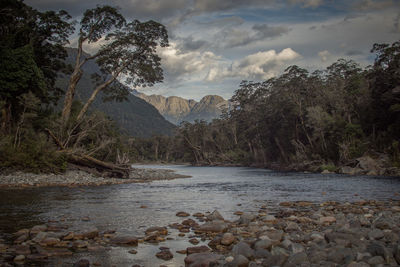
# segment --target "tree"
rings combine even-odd
[[[3,130],[9,128],[11,121],[17,121],[18,114],[24,109],[19,104],[18,97],[30,91],[35,96],[39,98],[43,104],[54,103],[59,95],[60,90],[54,86],[58,71],[64,70],[65,64],[62,62],[66,55],[64,45],[68,43],[68,37],[72,31],[72,26],[69,21],[70,17],[65,11],[55,12],[52,11],[42,12],[37,11],[26,5],[22,1],[14,0],[1,1],[0,9],[0,98],[4,103],[2,113],[2,126]]]
[[[116,88],[114,83],[120,76],[126,76],[125,82],[134,86],[147,86],[163,80],[163,74],[160,62],[160,57],[155,53],[158,46],[164,47],[168,45],[168,38],[166,28],[161,24],[153,21],[143,22],[136,20],[127,23],[123,17],[116,9],[108,6],[104,6],[92,9],[85,12],[80,24],[81,25],[78,45],[78,53],[73,74],[71,76],[69,85],[66,94],[62,116],[64,125],[69,118],[71,107],[76,85],[81,77],[82,73],[82,66],[89,60],[95,59],[104,74],[102,78],[98,80],[98,84],[78,115],[77,120],[81,120],[100,91],[104,91],[117,97],[121,93],[126,93],[126,89],[121,91],[121,87]],[[81,60],[82,50],[82,46],[84,42],[90,43],[99,41],[104,40],[99,50],[93,55]]]

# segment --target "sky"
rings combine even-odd
[[[84,10],[106,4],[117,7],[127,20],[138,19],[142,21],[155,20],[167,26],[170,47],[159,49],[164,73],[164,82],[149,88],[135,88],[146,94],[160,94],[166,96],[174,95],[197,100],[206,95],[215,94],[229,99],[238,88],[241,80],[262,81],[281,74],[288,66],[297,65],[310,71],[325,68],[341,58],[354,60],[365,67],[373,63],[374,56],[370,51],[374,43],[392,43],[400,39],[400,0],[222,0],[61,0],[24,0],[27,4],[39,10],[67,10],[78,22]],[[83,48],[89,52],[93,51],[96,47],[87,46]],[[77,43],[71,36],[71,47]]]

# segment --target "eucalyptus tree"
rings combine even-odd
[[[147,86],[163,80],[163,73],[160,62],[160,57],[155,53],[158,46],[164,47],[168,45],[168,37],[166,29],[162,24],[152,21],[142,22],[135,20],[128,22],[125,19],[115,8],[108,6],[103,6],[88,10],[84,14],[80,24],[78,44],[78,51],[73,72],[71,76],[64,103],[62,115],[62,120],[64,125],[68,120],[70,115],[72,102],[74,97],[76,87],[82,75],[82,68],[84,64],[90,60],[95,60],[103,73],[102,77],[96,77],[97,81],[96,87],[78,115],[77,120],[80,121],[83,117],[99,92],[103,91],[109,94],[113,98],[121,99],[121,95],[127,94],[127,88],[119,86],[116,80],[124,75],[126,83],[135,86]],[[86,57],[82,57],[84,43],[100,43],[100,47],[97,52],[90,56]]]

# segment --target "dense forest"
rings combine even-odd
[[[163,80],[163,70],[155,48],[168,45],[168,35],[164,26],[154,21],[141,22],[137,20],[127,21],[116,8],[108,6],[99,6],[85,11],[79,23],[72,20],[70,15],[64,11],[56,12],[52,11],[40,12],[18,0],[7,0],[0,3],[0,107],[1,112],[0,125],[0,171],[19,170],[37,172],[64,172],[71,163],[86,170],[91,169],[102,171],[110,176],[128,176],[129,168],[127,154],[124,148],[128,138],[122,135],[115,123],[109,119],[108,115],[91,108],[97,100],[121,102],[127,100],[130,95],[129,88],[119,82],[122,76],[127,77],[124,81],[125,85],[140,86],[150,86]],[[85,83],[87,99],[82,102],[75,96],[79,85],[88,74],[85,66],[94,61],[101,73],[90,73],[93,83]],[[73,61],[68,63],[66,47],[75,32],[79,44]],[[94,54],[84,57],[83,46],[98,43],[99,50]],[[60,79],[64,79],[65,83],[60,83]],[[153,107],[152,111],[159,115]]]
[[[134,87],[152,85],[163,80],[160,58],[156,52],[157,46],[168,46],[168,36],[164,26],[154,21],[140,22],[136,20],[128,22],[111,6],[98,7],[85,12],[78,26],[78,45],[75,61],[66,62],[67,53],[65,48],[72,33],[76,30],[70,16],[65,12],[38,12],[20,1],[9,0],[1,2],[0,31],[0,171],[12,169],[39,172],[63,172],[71,161],[76,163],[80,159],[104,161],[123,164],[140,161],[188,162],[198,165],[230,164],[318,171],[326,170],[336,171],[338,166],[354,166],[354,159],[367,155],[377,161],[385,161],[386,166],[400,167],[400,41],[390,44],[375,44],[370,51],[376,56],[373,65],[363,69],[355,61],[340,59],[325,69],[310,72],[297,66],[289,66],[281,76],[264,81],[242,81],[231,99],[231,109],[226,111],[221,118],[210,122],[181,123],[174,136],[155,136],[151,138],[142,138],[123,135],[116,125],[104,113],[88,109],[99,93],[104,100],[125,101],[130,93],[128,87],[120,83],[121,77],[129,77],[123,82]],[[101,75],[91,75],[93,80],[87,102],[76,101],[75,91],[85,71],[83,65],[94,60],[101,71]],[[96,43],[102,38],[107,38],[108,42],[102,45],[96,54],[82,57],[84,43]],[[57,78],[64,77],[63,88],[57,88]]]
[[[191,162],[198,165],[230,164],[251,165],[288,169],[320,171],[325,170],[336,171],[338,166],[355,164],[354,159],[367,155],[377,161],[382,160],[386,166],[400,167],[400,41],[392,44],[375,44],[371,51],[376,57],[373,65],[364,69],[352,60],[341,59],[331,65],[324,70],[318,70],[311,73],[297,66],[289,66],[281,76],[260,82],[242,81],[231,100],[233,108],[225,113],[221,118],[209,123],[202,121],[181,124],[176,136],[169,138],[156,137],[136,144],[136,149],[140,152],[138,158],[157,160]]]

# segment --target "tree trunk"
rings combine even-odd
[[[85,61],[81,63],[80,61],[82,53],[82,44],[83,40],[79,38],[78,51],[75,63],[74,70],[70,78],[68,88],[66,94],[65,93],[64,106],[62,112],[62,122],[64,127],[65,125],[69,119],[73,100],[74,98],[76,87],[78,83],[81,78],[83,73],[81,69],[82,65],[87,61]]]
[[[112,83],[116,78],[116,76],[114,76],[104,83],[100,85],[94,90],[92,94],[83,107],[77,117],[77,121],[80,121],[86,113],[88,109],[92,103],[95,99],[98,93]]]

